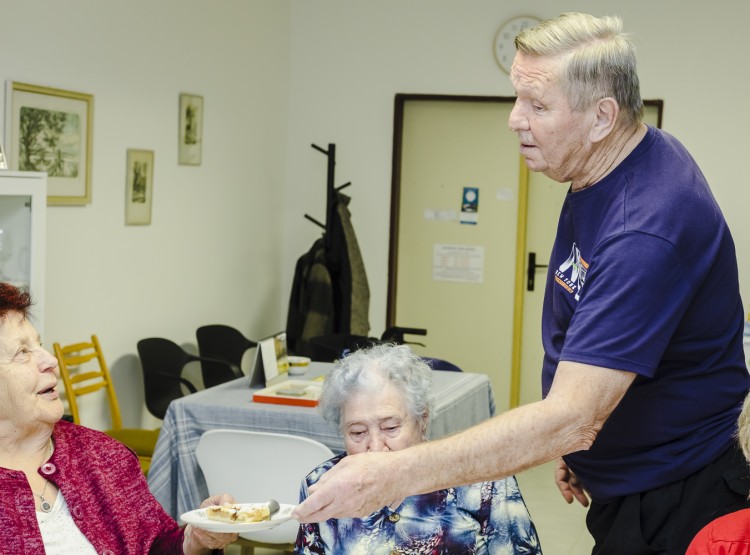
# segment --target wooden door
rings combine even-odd
[[[455,97],[412,95],[397,95],[396,107],[387,324],[427,329],[426,337],[406,336],[424,343],[425,347],[414,346],[419,354],[444,359],[469,372],[485,373],[490,377],[498,410],[508,409],[511,366],[518,179],[518,146],[516,136],[508,130],[507,121],[515,99],[504,97]],[[478,191],[477,212],[463,204],[466,192]]]

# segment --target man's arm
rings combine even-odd
[[[406,496],[430,492],[448,487],[500,479],[575,451],[588,449],[606,420],[620,401],[635,377],[633,373],[569,362],[561,362],[548,396],[542,401],[522,406],[497,416],[460,433],[440,440],[422,443],[411,448],[395,452],[371,453],[346,457],[310,488],[311,496],[294,511],[294,518],[303,522],[319,522],[330,518],[363,517]]]

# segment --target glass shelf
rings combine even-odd
[[[0,171],[0,281],[7,282],[30,291],[34,300],[33,320],[38,332],[43,333],[44,309],[44,255],[46,208],[46,173],[36,172]]]

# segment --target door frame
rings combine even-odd
[[[398,325],[395,319],[397,292],[399,229],[401,181],[404,112],[406,101],[438,101],[482,103],[515,102],[515,97],[501,96],[450,95],[432,94],[418,94],[396,93],[394,103],[394,116],[392,162],[391,193],[389,239],[388,282],[386,316],[386,328]]]

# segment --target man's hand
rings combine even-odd
[[[238,534],[234,533],[223,533],[209,532],[200,528],[188,525],[185,530],[183,545],[183,553],[191,555],[200,555],[207,554],[216,549],[222,549],[227,545],[238,539]],[[208,498],[201,504],[201,508],[213,505],[231,504],[234,503],[234,498],[226,493]]]
[[[555,481],[561,493],[568,504],[572,503],[574,498],[584,507],[588,507],[589,503],[588,497],[583,488],[582,484],[562,459],[557,459],[554,475]]]
[[[399,470],[394,453],[379,452],[347,456],[323,475],[317,483],[310,487],[310,495],[304,502],[294,509],[292,517],[301,522],[322,522],[331,518],[361,518],[369,515],[385,506],[397,504],[406,494],[397,491],[398,486],[394,476]]]

